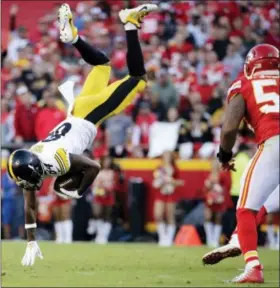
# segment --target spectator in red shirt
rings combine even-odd
[[[280,45],[280,37],[279,35],[280,31],[279,24],[278,20],[275,20],[275,21],[271,23],[270,29],[269,29],[267,34],[265,38],[265,43],[267,43],[273,45],[279,49]]]
[[[133,130],[132,139],[132,143],[134,147],[140,146],[145,154],[143,155],[147,155],[149,146],[149,134],[151,125],[155,122],[157,118],[155,114],[151,111],[150,103],[147,101],[143,101],[140,105],[139,113],[137,117],[136,118],[136,124]]]
[[[108,150],[105,139],[105,135],[104,131],[100,128],[98,128],[96,137],[95,138],[93,144],[93,151],[92,149],[93,157],[94,159],[98,159],[98,160],[108,155]]]
[[[55,53],[56,49],[57,51],[58,46],[57,42],[53,40],[50,36],[48,32],[45,32],[41,34],[41,39],[38,41],[40,42],[36,42],[35,49],[36,54],[40,54],[44,53],[43,50],[44,49],[49,53]]]
[[[37,25],[36,30],[34,32],[30,37],[33,43],[39,43],[43,35],[47,34],[49,29],[48,24],[42,19],[40,19],[38,24]]]
[[[242,38],[244,35],[243,28],[244,22],[242,18],[242,17],[239,16],[234,19],[232,24],[233,28],[230,34],[230,36],[237,36]]]
[[[39,111],[36,118],[35,125],[35,131],[36,139],[39,141],[45,139],[51,130],[62,121],[65,119],[65,112],[57,108],[56,103],[56,97],[47,90],[45,90],[43,94],[43,97],[44,103],[42,107]]]
[[[169,57],[168,57],[172,62],[173,57],[176,57],[175,54],[182,54],[187,53],[193,50],[195,40],[194,39],[192,34],[186,29],[185,25],[182,24],[177,27],[177,29],[176,33],[172,39],[168,41],[166,54],[167,53]]]
[[[204,73],[201,75],[201,79],[200,84],[194,87],[194,91],[198,92],[200,95],[202,104],[207,105],[212,97],[213,90],[215,86],[209,84],[208,77],[206,73]]]
[[[27,142],[31,142],[36,141],[35,128],[36,117],[38,112],[38,108],[37,104],[33,102],[33,98],[32,94],[28,91],[27,87],[23,85],[18,87],[16,92],[19,101],[16,106],[15,113],[14,123],[16,136],[14,141],[17,143]]]

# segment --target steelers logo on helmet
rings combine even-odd
[[[23,149],[20,149],[15,151],[10,155],[7,169],[10,176],[13,180],[18,181],[23,180],[36,184],[41,178],[43,174],[43,169],[41,163],[41,162],[37,156],[33,153],[27,150]]]

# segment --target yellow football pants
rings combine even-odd
[[[102,124],[101,122],[110,117],[119,113],[131,104],[136,95],[144,90],[146,83],[144,80],[135,78],[128,75],[124,78],[113,83],[108,86],[108,84],[110,77],[111,67],[107,65],[99,65],[94,67],[87,77],[81,93],[76,97],[74,107],[72,111],[73,116],[86,119],[96,125]]]

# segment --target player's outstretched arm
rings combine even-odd
[[[237,135],[238,129],[242,120],[245,115],[245,102],[242,95],[238,94],[230,100],[230,102],[226,105],[224,123],[222,127],[220,149],[218,155],[219,161],[223,164],[227,164],[232,158],[232,149],[235,143]]]
[[[36,222],[36,197],[35,195],[36,191],[34,190],[25,190],[24,188],[24,199],[25,219],[25,227],[27,231],[27,240],[30,241],[35,241]]]
[[[78,171],[82,171],[84,175],[81,182],[80,186],[77,191],[78,195],[82,195],[84,191],[86,191],[88,187],[92,184],[99,172],[101,168],[100,164],[98,162],[91,159],[87,157],[82,155],[70,154],[71,162],[71,166],[74,170]]]
[[[226,105],[224,122],[221,133],[221,147],[227,152],[231,152],[236,140],[237,133],[241,122],[243,118],[245,115],[245,102],[241,94],[237,95]]]
[[[25,228],[27,231],[27,239],[28,241],[24,257],[22,258],[22,262],[21,262],[23,266],[32,266],[35,262],[35,258],[38,257],[42,259],[43,259],[43,256],[41,251],[36,241],[36,238],[35,233],[37,225],[36,224],[36,190],[28,190],[24,189],[24,195],[25,223]]]

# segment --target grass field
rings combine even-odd
[[[201,262],[202,255],[209,250],[205,247],[189,248],[174,247],[170,248],[161,248],[153,244],[112,244],[105,246],[100,246],[90,243],[77,243],[69,245],[59,245],[52,242],[39,242],[40,246],[44,256],[44,260],[38,259],[33,267],[22,267],[20,262],[25,250],[25,242],[2,242],[2,287],[109,287],[123,287],[127,286],[134,287],[203,287],[232,287],[232,284],[225,284],[222,280],[228,280],[237,275],[244,266],[242,257],[227,260],[217,265],[204,267]],[[279,287],[279,253],[274,251],[260,249],[260,256],[265,268],[265,284],[252,286]]]

